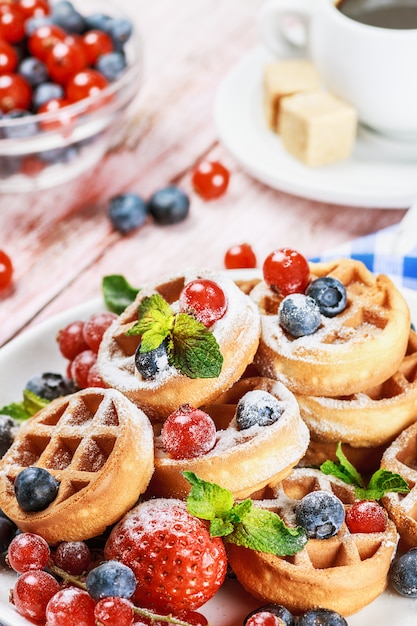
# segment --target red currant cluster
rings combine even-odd
[[[11,260],[9,256],[2,250],[0,250],[0,290],[5,289],[10,286],[12,279],[13,272],[13,268]]]
[[[104,591],[97,597],[92,585],[90,591],[88,583],[89,575],[95,563],[88,545],[84,541],[62,542],[53,551],[42,537],[33,533],[22,533],[16,535],[9,545],[7,557],[8,563],[19,575],[11,592],[11,600],[19,614],[32,621],[50,624],[56,626],[97,626],[131,626],[135,623],[144,626],[162,626],[162,622],[149,619],[144,611],[137,609],[129,599],[121,595],[107,595]],[[208,622],[204,616],[195,611],[188,611],[181,616],[181,622],[193,626],[206,626]]]
[[[77,320],[72,322],[58,332],[57,339],[58,346],[61,353],[69,362],[67,372],[68,378],[72,380],[79,389],[90,387],[106,387],[98,372],[96,363],[98,350],[104,333],[117,316],[117,315],[111,312],[93,313],[87,321]]]
[[[0,110],[4,116],[15,117],[23,113],[41,113],[60,110],[70,104],[100,93],[111,81],[117,79],[124,68],[123,45],[130,35],[131,25],[124,24],[123,37],[117,37],[115,21],[106,16],[99,21],[98,14],[91,19],[85,18],[68,3],[49,4],[48,0],[0,0]],[[67,124],[72,121],[64,114],[58,123]],[[54,130],[46,123],[40,125],[42,130]],[[109,59],[110,53],[117,53],[117,57]],[[120,72],[115,70],[117,64]]]

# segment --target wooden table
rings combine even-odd
[[[333,205],[301,198],[268,188],[247,174],[219,142],[213,120],[213,102],[220,82],[228,70],[260,41],[255,17],[261,0],[198,0],[171,1],[119,0],[119,4],[135,11],[135,20],[143,35],[145,55],[145,78],[137,103],[137,112],[121,142],[99,165],[76,180],[55,188],[34,193],[0,194],[0,247],[11,256],[14,266],[13,288],[0,294],[0,345],[4,344],[26,328],[55,313],[100,294],[102,276],[111,273],[123,273],[132,284],[138,285],[167,271],[176,271],[189,264],[222,268],[225,250],[233,244],[248,241],[254,247],[260,263],[271,250],[281,246],[295,247],[307,256],[315,255],[338,244],[400,221],[405,209],[372,209]],[[191,196],[191,211],[187,220],[175,226],[156,226],[152,221],[125,238],[113,230],[107,215],[109,197],[128,189],[147,197],[155,190],[171,182],[182,186]],[[201,157],[218,158],[232,171],[228,193],[216,201],[205,202],[192,191],[189,174]]]

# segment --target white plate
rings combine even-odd
[[[247,54],[224,78],[216,95],[214,110],[215,121],[220,139],[225,146],[249,173],[262,182],[272,187],[286,192],[318,201],[369,208],[407,208],[417,196],[417,145],[413,143],[401,143],[386,139],[360,128],[357,141],[351,159],[319,168],[308,168],[285,151],[279,137],[267,128],[262,109],[262,74],[265,63],[273,59],[265,49],[260,47]]]
[[[57,331],[76,319],[86,319],[92,313],[103,309],[103,303],[99,298],[69,310],[42,323],[18,337],[0,350],[0,379],[3,383],[0,389],[0,407],[12,402],[21,400],[22,391],[26,383],[32,376],[47,371],[65,373],[66,361],[60,356],[55,339]],[[348,626],[368,626],[373,623],[383,626],[416,626],[417,601],[403,598],[397,594],[386,591],[370,605],[354,616],[348,618]],[[201,610],[210,621],[211,626],[239,626],[248,612],[259,604],[244,592],[236,581],[227,581],[224,587]],[[16,575],[0,562],[0,621],[3,626],[34,626],[31,622],[18,615],[9,601],[9,589],[13,587]],[[403,290],[411,309],[412,319],[417,323],[417,293],[410,290]],[[239,272],[240,277],[254,274],[247,272]]]

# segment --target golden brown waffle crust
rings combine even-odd
[[[190,490],[190,485],[182,475],[182,471],[192,471],[204,480],[218,484],[232,492],[235,498],[245,498],[268,485],[274,485],[288,475],[306,451],[309,440],[309,431],[301,419],[295,396],[279,382],[261,377],[242,378],[210,406],[205,406],[204,410],[211,414],[217,425],[217,439],[214,448],[206,454],[195,458],[179,460],[173,459],[164,451],[160,435],[155,438],[155,471],[149,490],[158,496],[184,498]],[[282,404],[284,411],[274,424],[262,427],[256,425],[244,430],[238,430],[235,413],[237,401],[246,393],[255,389],[259,389],[269,392]]]
[[[387,529],[384,533],[365,533],[351,534],[345,524],[335,536],[325,540],[309,539],[305,547],[293,557],[280,557],[227,543],[229,562],[238,579],[246,591],[263,602],[282,604],[297,615],[313,606],[332,609],[346,616],[355,613],[374,600],[386,588],[388,571],[397,546],[398,536],[395,526],[389,519]],[[270,499],[261,501],[258,505],[279,512],[288,526],[295,525],[293,510],[294,504],[310,491],[319,489],[330,490],[348,507],[354,502],[354,494],[351,486],[346,485],[336,478],[326,476],[317,470],[307,468],[294,470],[273,492]]]
[[[147,415],[116,390],[92,388],[55,400],[20,427],[14,442],[0,462],[0,507],[17,525],[20,530],[40,534],[52,545],[61,541],[78,541],[99,535],[110,525],[119,520],[136,502],[140,494],[146,490],[154,469],[153,432]],[[14,480],[21,470],[29,466],[46,468],[60,483],[57,498],[42,512],[24,512],[18,504],[14,492]]]
[[[252,362],[259,343],[260,327],[259,312],[251,299],[223,272],[218,272],[202,269],[189,269],[182,273],[164,277],[155,284],[150,284],[141,289],[135,301],[128,307],[105,333],[98,355],[98,366],[101,375],[106,384],[119,390],[144,410],[153,421],[162,421],[173,411],[184,403],[197,407],[210,402],[241,377],[248,364]],[[137,312],[142,299],[158,292],[178,312],[178,298],[184,285],[197,278],[209,279],[217,283],[223,290],[227,298],[228,306],[225,315],[210,327],[219,345],[223,358],[223,365],[219,377],[191,379],[181,374],[174,367],[170,367],[150,381],[142,378],[135,368],[134,354],[140,340],[138,336],[126,337],[125,333],[137,320]]]
[[[405,551],[417,546],[417,427],[417,421],[401,433],[387,449],[382,456],[381,467],[401,475],[407,481],[410,491],[407,495],[391,492],[383,497],[382,502],[396,526],[401,538],[401,546]]]
[[[336,442],[348,443],[354,447],[372,448],[389,445],[400,433],[417,419],[417,334],[411,330],[405,355],[397,371],[383,383],[349,396],[328,398],[323,396],[319,397],[296,394],[302,417],[311,431],[313,439],[326,443]]]
[[[261,336],[255,362],[262,375],[280,380],[295,393],[316,396],[335,396],[352,394],[381,383],[394,374],[400,365],[406,350],[410,326],[410,315],[408,305],[400,292],[389,278],[382,274],[375,276],[361,262],[349,259],[341,259],[323,263],[310,263],[311,279],[329,275],[337,278],[345,285],[347,293],[347,308],[333,319],[322,316],[322,325],[314,334],[297,338],[290,337],[278,323],[279,297],[262,281],[251,291],[250,296],[258,306],[261,316]]]

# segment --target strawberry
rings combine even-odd
[[[186,610],[196,610],[213,596],[223,583],[226,574],[227,560],[225,549],[222,540],[218,537],[212,537],[205,522],[188,513],[185,502],[173,499],[158,498],[141,503],[132,509],[113,529],[105,545],[105,558],[119,560],[134,571],[137,583],[135,592],[131,599],[135,604],[163,614],[171,613],[177,615]]]

